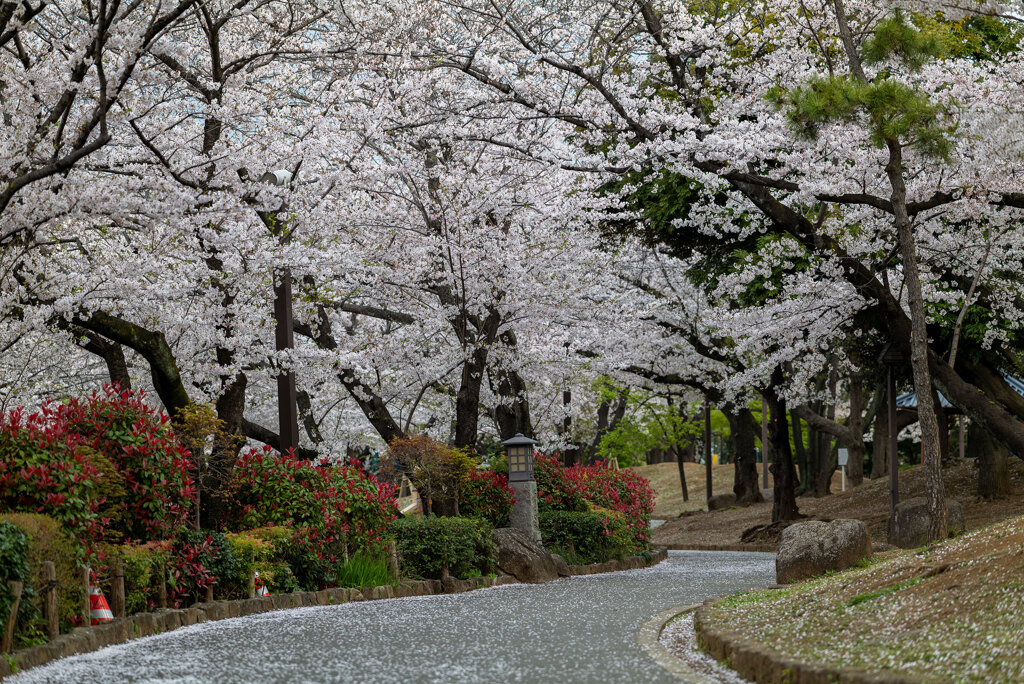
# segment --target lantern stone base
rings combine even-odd
[[[536,481],[529,481],[514,481],[509,483],[515,498],[515,503],[510,515],[510,526],[521,531],[540,544],[541,538],[539,526]]]

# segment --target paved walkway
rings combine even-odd
[[[638,647],[634,637],[647,620],[663,609],[738,590],[766,586],[775,582],[772,554],[719,552],[671,552],[668,560],[653,568],[565,579],[542,585],[511,585],[456,595],[421,597],[289,610],[198,625],[56,662],[12,678],[12,682],[155,682],[197,683],[255,682],[417,682],[653,682],[674,681]]]

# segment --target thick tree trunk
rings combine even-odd
[[[729,405],[725,412],[729,422],[734,455],[734,491],[738,505],[748,505],[763,501],[760,490],[756,460],[755,433],[755,421],[752,413],[747,407],[735,408]]]
[[[845,445],[849,451],[849,456],[846,471],[846,477],[850,486],[855,487],[860,486],[863,482],[865,453],[866,449],[863,438],[864,428],[864,418],[862,413],[865,403],[865,395],[861,375],[852,375],[849,380],[850,417],[848,423],[854,438],[849,444]]]
[[[774,460],[770,469],[774,479],[772,522],[794,520],[800,517],[796,501],[795,481],[796,477],[790,444],[785,401],[776,391],[783,383],[784,378],[781,369],[777,367],[773,372],[768,393],[770,414],[769,433]]]
[[[495,419],[499,427],[501,440],[507,440],[519,433],[532,438],[533,434],[526,384],[516,370],[502,367],[496,369],[497,383],[497,394],[501,398],[495,409]],[[517,339],[513,331],[507,330],[499,336],[500,342],[512,351],[517,348]]]
[[[911,359],[922,439],[926,491],[930,521],[929,536],[932,541],[947,538],[947,525],[944,487],[941,475],[941,455],[939,439],[939,426],[933,401],[931,373],[929,365],[928,332],[913,228],[906,208],[906,190],[902,174],[902,149],[897,141],[889,141],[889,158],[886,170],[892,189],[891,198],[911,316],[912,334],[910,341]]]
[[[455,446],[475,453],[478,430],[478,424],[480,405],[480,392],[483,380],[487,357],[487,348],[483,346],[478,346],[463,365],[462,374],[460,385],[456,398]]]

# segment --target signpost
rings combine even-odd
[[[838,464],[841,469],[842,487],[842,491],[845,492],[845,472],[848,461],[849,454],[848,453],[848,449],[844,448],[839,448],[837,451]]]

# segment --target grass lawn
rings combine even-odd
[[[921,679],[966,682],[1024,682],[1024,517],[1016,517],[947,542],[915,551],[895,551],[877,555],[862,567],[784,588],[736,594],[718,603],[708,619],[786,655],[808,661],[894,672]]]

